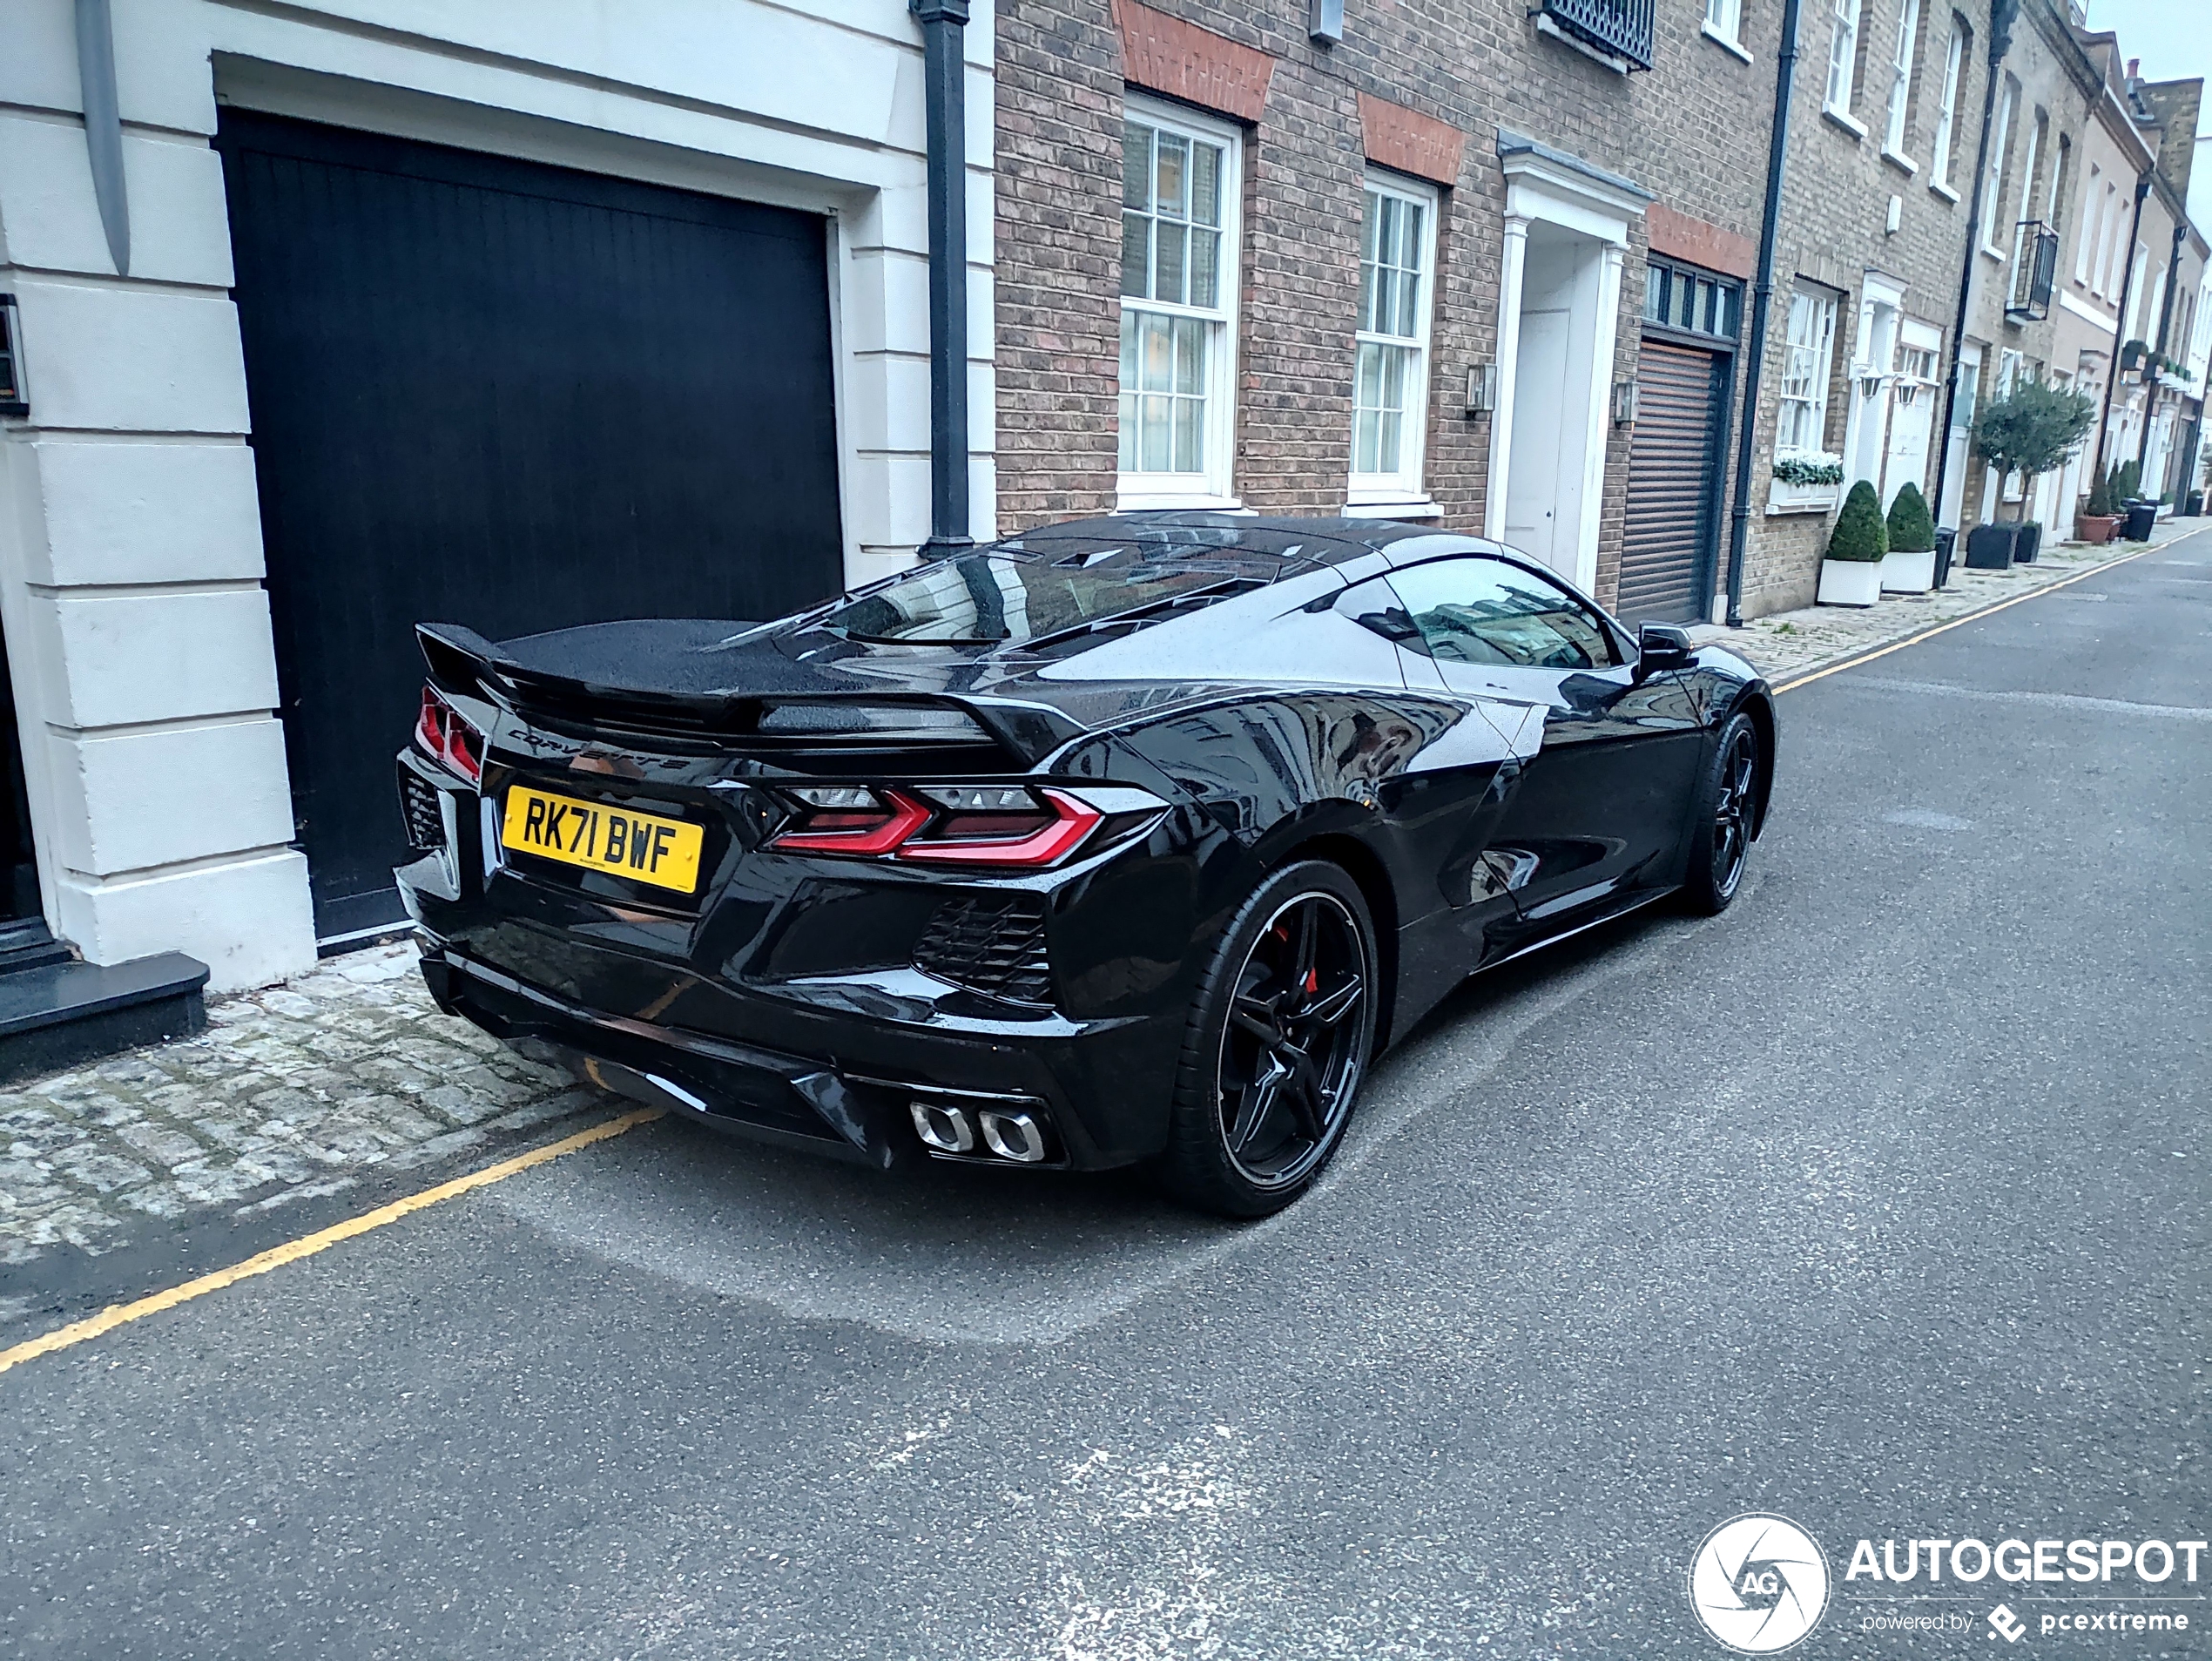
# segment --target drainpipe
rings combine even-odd
[[[2138,178],[2129,233],[2124,247],[2122,287],[2118,299],[2118,314],[2115,325],[2114,350],[2101,413],[2094,463],[2093,481],[2102,477],[2107,429],[2117,381],[2121,373],[2121,357],[2132,289],[2134,262],[2134,253],[2139,233],[2144,203],[2152,187],[2152,176],[2148,171]]]
[[[1993,0],[1987,76],[1967,228],[1967,238],[1950,350],[1942,418],[1939,429],[1933,511],[1939,523],[1947,485],[1948,461],[1965,337],[1982,236],[1982,213],[1993,114],[2000,83],[2000,69],[2011,43],[2011,31],[2018,12],[2018,0]],[[1964,490],[1958,518],[1965,517]]]
[[[2190,226],[2184,217],[2177,219],[2174,232],[2158,327],[2155,355],[2162,358],[2167,352],[2176,288],[2179,285],[2179,256]],[[2152,415],[2158,402],[2158,386],[2154,374],[2146,379],[2146,410],[2136,459],[2139,472],[2146,463]]]
[[[128,276],[130,266],[130,226],[125,179],[110,0],[75,0],[74,19],[78,56],[81,99],[90,166],[97,206],[117,273]]]
[[[1763,367],[1768,333],[1799,30],[1800,0],[1785,0],[1781,29],[1765,197],[1748,348],[1728,564],[1726,625],[1732,629],[1744,626],[1740,609],[1750,517],[1756,429]]]
[[[969,17],[968,0],[910,0],[910,10],[921,26],[924,39],[929,312],[930,315],[931,533],[919,557],[933,560],[970,548],[966,251],[964,30]]]

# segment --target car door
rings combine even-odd
[[[1679,849],[1703,739],[1694,706],[1679,672],[1641,673],[1632,645],[1589,604],[1554,578],[1507,559],[1473,554],[1428,561],[1392,572],[1389,578],[1419,636],[1403,642],[1409,665],[1425,663],[1447,691],[1483,699],[1493,721],[1521,726],[1506,735],[1525,756],[1491,833],[1485,858],[1501,871],[1517,903],[1517,944],[1566,928],[1678,881]]]

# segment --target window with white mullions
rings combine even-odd
[[[1191,500],[1227,496],[1229,486],[1231,326],[1234,312],[1236,144],[1232,136],[1133,102],[1124,128],[1119,463],[1123,496]]]
[[[1785,327],[1785,348],[1775,451],[1821,451],[1824,446],[1837,307],[1834,298],[1800,292],[1791,296]]]
[[[1970,31],[1963,20],[1954,13],[1948,44],[1931,164],[1932,183],[1950,188],[1957,107],[1962,72]]]
[[[1832,0],[1833,24],[1831,43],[1831,56],[1824,100],[1827,110],[1848,116],[1853,96],[1858,40],[1862,0]]]
[[[1371,504],[1393,500],[1413,501],[1423,498],[1422,467],[1436,198],[1409,186],[1371,181],[1366,192],[1361,237],[1361,282],[1356,331],[1351,502]]]
[[[1919,0],[1904,0],[1892,57],[1892,71],[1884,145],[1890,155],[1905,160],[1913,58],[1916,48],[1919,13]]]

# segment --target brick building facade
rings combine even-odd
[[[1735,355],[1762,212],[1778,16],[1757,7],[1739,38],[1729,0],[1658,0],[1645,72],[1543,12],[1409,0],[1355,12],[1335,44],[1309,38],[1305,6],[1229,9],[1207,0],[1024,0],[998,15],[996,280],[999,516],[1003,529],[1120,505],[1215,504],[1278,513],[1383,515],[1505,537],[1635,614],[1704,616],[1722,555]],[[1640,518],[1625,511],[1635,468]]]

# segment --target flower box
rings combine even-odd
[[[1827,513],[1835,508],[1842,494],[1841,482],[1803,484],[1793,484],[1777,477],[1770,480],[1766,510],[1769,515],[1810,513]]]

